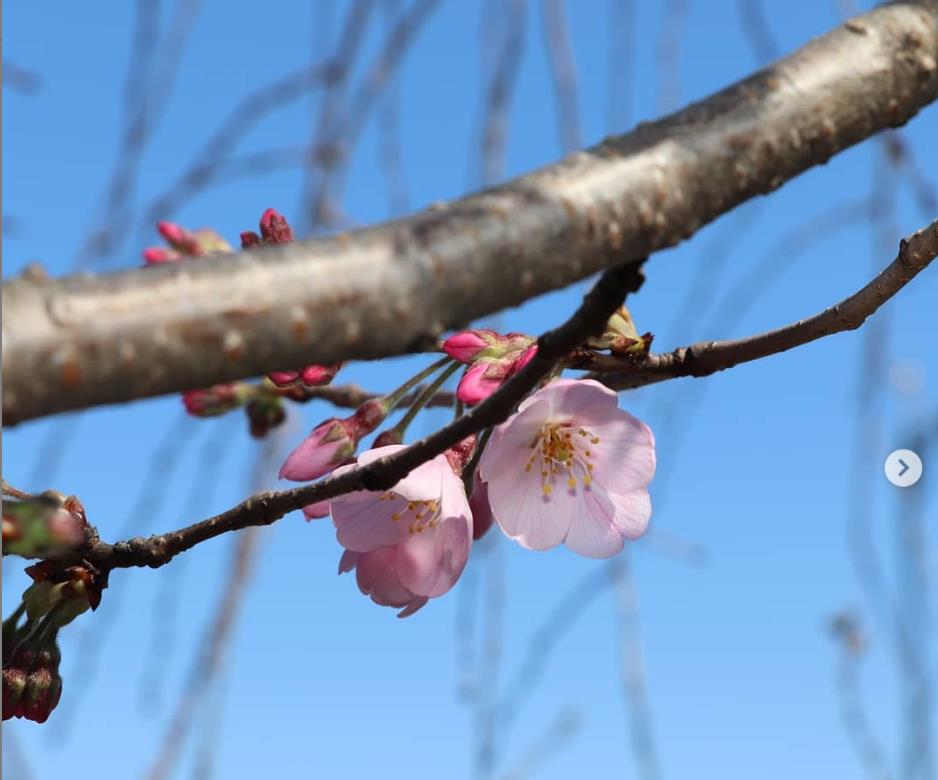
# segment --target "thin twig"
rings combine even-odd
[[[888,300],[900,290],[938,255],[938,219],[930,225],[904,239],[895,260],[873,280],[855,294],[814,316],[775,330],[736,340],[703,342],[667,353],[655,354],[632,364],[615,357],[594,357],[589,359],[588,368],[605,373],[615,372],[617,364],[623,369],[615,376],[602,377],[606,384],[617,389],[635,388],[671,378],[685,376],[702,377],[741,364],[779,353],[843,331],[857,329]]]

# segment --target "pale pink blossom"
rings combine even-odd
[[[625,539],[637,539],[645,530],[652,511],[647,487],[655,472],[655,444],[653,434],[646,424],[617,407],[617,394],[594,380],[559,380],[551,383],[523,401],[517,413],[495,429],[479,463],[480,476],[488,489],[488,499],[496,522],[508,536],[529,549],[545,550],[563,543],[576,553],[595,558],[609,557],[622,549]]]
[[[443,595],[453,587],[465,567],[472,541],[472,523],[470,510],[461,478],[453,470],[445,455],[440,455],[417,467],[389,491],[358,491],[332,499],[331,510],[339,542],[347,550],[340,563],[340,573],[354,568],[360,590],[378,604],[402,609],[400,618],[412,614],[430,599]],[[358,457],[358,465],[364,465],[403,449],[399,444],[368,450]],[[337,475],[354,466],[348,465],[335,470]]]

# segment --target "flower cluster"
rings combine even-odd
[[[58,631],[87,609],[96,609],[100,602],[102,589],[107,585],[98,574],[84,566],[73,566],[62,569],[48,559],[25,569],[35,582],[25,591],[20,606],[3,623],[2,718],[6,720],[15,717],[44,723],[60,701],[63,681],[59,672],[60,654],[57,642]]]
[[[478,540],[495,524],[511,539],[527,549],[546,550],[562,543],[578,554],[599,559],[613,555],[645,531],[652,511],[647,487],[655,472],[655,441],[649,426],[617,407],[617,394],[594,380],[555,379],[522,401],[516,413],[492,431],[488,441],[471,439],[417,467],[389,491],[357,491],[306,507],[304,513],[308,519],[332,516],[339,542],[345,551],[339,561],[339,573],[355,571],[359,590],[378,604],[397,608],[403,618],[452,588],[465,567],[473,541]],[[286,460],[280,475],[293,479],[313,479],[333,470],[337,475],[403,449],[399,444],[377,446],[353,458],[362,433],[353,418],[320,424]]]
[[[397,608],[403,618],[451,589],[465,568],[472,545],[497,525],[506,536],[527,549],[544,550],[563,544],[578,554],[599,559],[613,555],[645,531],[652,511],[647,488],[655,472],[655,441],[649,426],[617,407],[617,394],[593,379],[559,379],[562,367],[583,368],[598,349],[633,360],[646,355],[653,336],[639,333],[624,305],[610,317],[603,332],[569,354],[545,384],[526,398],[505,422],[420,465],[387,492],[362,490],[304,507],[306,519],[331,517],[344,552],[339,562],[339,573],[354,572],[360,590],[378,604]],[[528,335],[476,328],[456,332],[438,346],[444,357],[386,396],[370,398],[346,417],[332,417],[317,424],[284,460],[279,477],[304,482],[371,463],[402,448],[407,427],[421,408],[434,401],[450,375],[462,371],[456,390],[456,411],[482,403],[537,357],[538,343]],[[315,388],[331,383],[343,365],[314,364],[268,373],[263,383],[234,382],[183,393],[186,410],[196,417],[213,417],[243,407],[253,436],[262,436],[285,419],[284,401],[301,402],[316,397]],[[174,262],[230,249],[211,229],[188,231],[170,222],[157,226],[169,246],[144,252],[148,264]],[[294,233],[284,216],[268,208],[260,219],[259,230],[240,233],[244,250],[294,242]],[[378,430],[399,405],[407,411],[392,428]],[[359,454],[360,443],[374,433],[371,449]]]
[[[59,672],[60,652],[53,636],[51,641],[28,643],[18,642],[17,634],[11,633],[9,640],[4,636],[2,708],[2,719],[7,720],[14,717],[27,719],[40,723],[45,722],[60,700],[62,688],[62,679]]]

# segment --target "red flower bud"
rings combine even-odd
[[[275,244],[291,243],[294,239],[294,234],[286,219],[275,210],[269,207],[264,213],[260,221],[260,228],[261,234],[266,242]]]
[[[217,385],[207,388],[185,391],[182,395],[182,400],[187,412],[192,416],[201,417],[208,417],[220,415],[239,407],[242,403],[236,382]]]

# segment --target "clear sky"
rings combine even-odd
[[[873,633],[861,674],[862,696],[874,730],[895,767],[901,744],[902,697],[892,630],[872,609],[847,547],[847,517],[872,517],[874,545],[895,595],[909,564],[899,551],[900,504],[881,471],[885,454],[902,445],[938,401],[938,274],[929,271],[903,291],[871,322],[882,339],[883,362],[861,385],[875,389],[879,439],[855,436],[864,332],[844,334],[706,379],[682,380],[622,396],[621,405],[649,422],[659,439],[651,534],[631,549],[652,731],[664,776],[707,778],[855,777],[863,772],[843,729],[836,681],[838,653],[824,626],[832,613],[853,605]],[[602,563],[578,558],[564,549],[531,554],[492,533],[454,590],[405,622],[359,595],[352,578],[335,576],[340,551],[328,523],[308,524],[295,514],[261,532],[260,554],[218,683],[198,698],[177,777],[205,777],[203,745],[215,745],[214,777],[235,780],[252,777],[476,777],[492,699],[513,705],[512,679],[537,681],[509,730],[501,717],[493,726],[497,776],[527,776],[519,768],[531,751],[544,759],[538,778],[638,777],[619,667],[619,619],[615,590],[604,585]],[[876,141],[862,145],[707,228],[686,244],[651,258],[644,290],[630,302],[639,329],[655,331],[657,349],[756,332],[812,314],[857,289],[892,258],[899,238],[927,222],[905,181],[875,179]],[[39,73],[42,88],[31,96],[4,89],[3,213],[17,218],[2,241],[5,276],[36,260],[56,275],[69,270],[90,227],[101,224],[104,186],[117,154],[122,93],[134,26],[133,2],[39,4],[22,0],[4,4],[5,58]],[[3,725],[38,776],[125,778],[143,775],[155,753],[224,586],[235,539],[205,544],[161,571],[116,571],[98,613],[82,616],[62,632],[64,700],[45,727],[19,721]],[[104,539],[177,527],[229,506],[258,487],[251,470],[259,449],[239,418],[183,421],[177,397],[32,423],[5,433],[3,476],[22,489],[54,488],[79,495]],[[171,184],[242,95],[313,59],[335,35],[349,4],[205,0],[125,215],[120,250],[98,260],[97,269],[133,266],[155,234],[141,227],[141,208]],[[749,73],[757,64],[731,1],[638,2],[637,37],[621,32],[620,61],[635,61],[623,105],[607,110],[612,17],[606,0],[568,3],[585,144],[661,113],[661,22],[687,5],[678,59],[679,102],[703,96]],[[456,196],[479,183],[480,13],[491,4],[444,0],[408,53],[399,83],[402,154],[411,209]],[[530,3],[519,79],[509,117],[506,174],[519,175],[560,155],[538,3]],[[295,166],[214,185],[169,215],[190,226],[212,225],[233,242],[271,205],[298,222],[303,173]],[[369,119],[350,168],[342,210],[353,225],[390,216],[380,151],[389,116],[381,109]],[[765,13],[782,52],[789,51],[837,23],[832,2],[764,0]],[[307,143],[316,99],[309,96],[261,118],[237,148],[245,153]],[[814,218],[871,195],[896,209],[884,244],[864,221],[822,220],[813,241],[775,245]],[[498,326],[537,333],[565,317],[585,287],[580,284],[501,315]],[[904,131],[926,176],[938,169],[938,111],[930,107]],[[419,359],[350,366],[340,378],[387,390],[421,365]],[[330,410],[315,404],[296,413],[275,445],[287,449]],[[7,613],[27,582],[20,565],[4,561],[3,595]],[[586,576],[570,615],[539,633],[552,610]],[[387,27],[380,12],[368,27],[361,62],[372,59]],[[928,530],[933,531],[937,504],[920,502]],[[935,671],[934,646],[920,643],[926,667]],[[915,490],[935,496],[926,454],[926,477]],[[166,30],[175,4],[165,3],[158,29]],[[688,561],[681,539],[707,552]],[[416,423],[416,435],[445,418]]]

